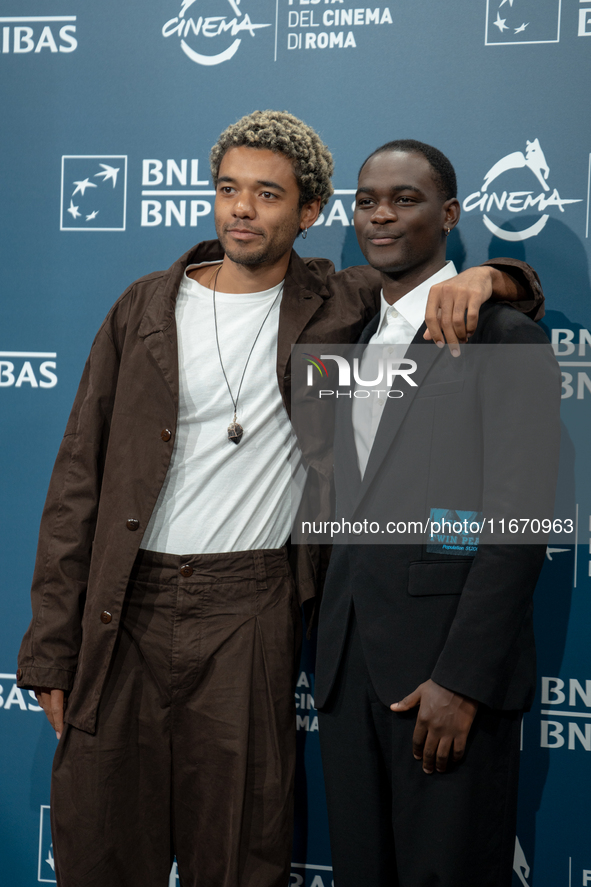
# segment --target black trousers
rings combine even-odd
[[[521,712],[497,712],[480,706],[471,731],[465,757],[458,765],[449,764],[447,773],[426,775],[412,754],[412,737],[418,709],[396,715],[377,698],[369,676],[358,628],[353,614],[337,682],[325,709],[319,714],[320,738],[327,796],[335,887],[476,887],[509,887],[512,879],[520,745]]]

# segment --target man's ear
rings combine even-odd
[[[461,209],[460,204],[456,197],[448,200],[443,204],[444,216],[444,228],[449,229],[453,229],[458,223],[460,217]]]
[[[320,197],[316,197],[311,201],[305,204],[302,208],[300,214],[300,225],[301,231],[312,227],[318,218],[320,213]]]

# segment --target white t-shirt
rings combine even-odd
[[[414,337],[424,322],[429,292],[432,286],[458,275],[453,261],[447,261],[443,268],[391,305],[385,299],[382,291],[381,300],[380,323],[376,332],[369,341],[369,345],[386,345],[386,356],[397,360],[403,358]],[[366,398],[355,398],[353,402],[352,422],[360,472],[363,478],[386,400],[388,394],[384,390],[383,395]],[[367,348],[361,362],[360,375],[362,379],[376,378],[377,374],[373,365],[380,357],[378,348]]]
[[[178,336],[180,397],[176,438],[169,470],[141,544],[142,549],[175,554],[213,553],[281,547],[290,533],[290,423],[281,398],[276,376],[277,340],[282,284],[264,292],[241,294],[216,293],[217,324],[222,361],[235,401],[249,352],[267,314],[270,310],[248,362],[238,402],[237,419],[245,431],[238,445],[228,440],[227,429],[233,419],[234,409],[222,370],[215,335],[212,291],[184,274],[175,307]]]

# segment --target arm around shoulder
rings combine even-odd
[[[484,262],[482,267],[488,267],[497,272],[493,279],[493,300],[504,302],[509,302],[515,308],[535,321],[541,320],[545,313],[545,299],[539,277],[535,269],[525,262],[511,258],[495,258]]]

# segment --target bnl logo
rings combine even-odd
[[[63,155],[62,160],[60,221],[60,231],[124,231],[126,227],[127,173],[127,155]]]
[[[38,871],[38,881],[48,883],[56,883],[55,866],[51,833],[50,820],[50,807],[47,805],[42,805],[40,809],[40,825],[39,848]]]
[[[487,0],[486,9],[485,46],[497,45],[547,43],[558,43],[560,39],[561,0]]]

